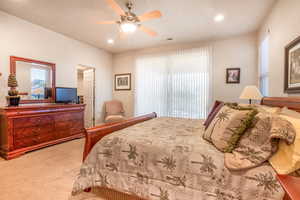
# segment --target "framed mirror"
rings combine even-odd
[[[16,79],[17,77],[19,95],[22,97],[20,103],[50,103],[55,102],[55,64],[47,62],[30,59],[12,56],[10,58],[10,71],[12,74],[16,74]]]

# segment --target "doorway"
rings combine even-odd
[[[81,65],[77,65],[77,92],[79,97],[80,103],[86,104],[85,111],[85,118],[84,122],[85,124],[85,128],[89,128],[95,126],[95,68]]]

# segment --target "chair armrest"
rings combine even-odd
[[[92,128],[86,129],[85,133],[85,137],[86,137],[84,150],[83,157],[83,161],[84,161],[94,145],[105,136],[115,131],[117,131],[123,129],[141,122],[149,120],[157,117],[156,113],[151,113],[146,115],[135,117],[119,122],[108,123],[103,125],[97,126]]]
[[[287,175],[277,175],[277,178],[282,186],[286,193],[286,199],[296,200],[300,200],[300,178]]]

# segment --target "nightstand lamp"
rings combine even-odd
[[[258,89],[255,85],[248,85],[250,86],[246,86],[242,92],[240,96],[240,99],[247,99],[249,100],[249,104],[253,103],[252,102],[252,100],[260,100],[262,99],[262,95]]]

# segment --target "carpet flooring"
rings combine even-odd
[[[79,139],[52,146],[28,153],[18,158],[8,161],[0,158],[0,200],[64,200],[75,199],[70,197],[70,194],[74,180],[80,168],[82,159],[82,154],[84,143],[84,139]],[[99,193],[95,192],[83,193],[76,198],[76,200],[108,200]]]

